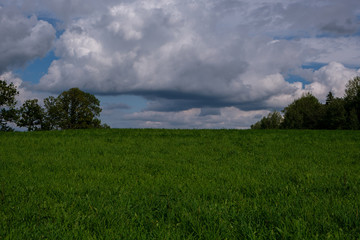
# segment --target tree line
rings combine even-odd
[[[345,94],[343,98],[335,98],[332,92],[328,93],[325,104],[323,104],[314,96],[310,93],[305,94],[300,98],[295,100],[281,111],[283,114],[277,111],[272,112],[251,126],[251,129],[349,129],[356,130],[360,129],[360,77],[358,76],[351,80],[346,85]]]
[[[0,131],[11,131],[15,130],[8,123],[13,123],[19,127],[25,127],[29,131],[65,129],[107,128],[110,128],[107,124],[102,124],[98,117],[99,117],[102,110],[100,107],[100,101],[92,94],[84,92],[77,88],[72,88],[67,91],[62,92],[58,97],[51,96],[44,99],[43,108],[39,103],[38,99],[26,100],[20,108],[16,108],[16,97],[19,93],[13,83],[8,84],[4,81],[0,79]]]
[[[101,124],[99,117],[102,110],[100,107],[100,102],[94,95],[84,92],[77,88],[72,88],[67,91],[62,92],[58,97],[51,96],[44,99],[43,108],[39,103],[38,99],[26,100],[20,108],[16,108],[16,97],[19,93],[13,83],[8,84],[4,81],[0,79],[0,131],[11,131],[15,130],[8,123],[13,123],[20,127],[25,127],[29,131],[67,129],[109,128],[108,124]],[[360,77],[358,76],[351,80],[346,85],[345,94],[343,98],[336,98],[331,91],[327,96],[326,101],[323,105],[316,97],[309,93],[294,101],[280,112],[274,111],[251,126],[251,129],[356,129],[360,129]]]

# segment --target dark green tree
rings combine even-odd
[[[282,128],[289,129],[315,129],[319,127],[323,118],[323,114],[324,110],[322,105],[315,96],[314,97],[311,93],[307,93],[300,98],[296,100],[288,106],[283,110],[284,114],[284,120],[281,125]]]
[[[105,129],[110,129],[111,127],[107,124],[105,123],[101,125],[100,128]]]
[[[356,130],[358,130],[360,127],[360,125],[356,110],[353,108],[348,112],[347,119],[347,129]]]
[[[345,105],[347,112],[347,123],[350,129],[359,129],[360,121],[360,77],[358,76],[348,82],[346,86],[344,101],[345,99]]]
[[[335,99],[332,92],[330,91],[327,96],[326,101],[326,105],[328,105]]]
[[[38,99],[34,99],[32,100],[28,100],[24,102],[19,111],[19,118],[17,124],[18,126],[23,127],[27,127],[28,131],[34,131],[42,129],[42,126],[44,118],[44,111],[40,105],[38,103]]]
[[[355,102],[359,100],[360,90],[360,76],[358,76],[351,80],[346,84],[345,95],[345,99],[347,99],[349,101],[353,101]]]
[[[8,84],[4,81],[0,79],[0,131],[13,131],[13,129],[12,128],[8,126],[8,122],[15,122],[17,118],[17,112],[15,108],[15,106],[17,102],[15,98],[15,96],[19,94],[19,93],[13,83]]]
[[[264,117],[259,121],[253,125],[252,124],[251,129],[276,129],[280,128],[281,123],[283,119],[280,113],[276,111],[270,113],[265,117]]]
[[[252,125],[251,124],[251,129],[261,129],[261,122],[262,118],[261,120]]]
[[[45,130],[50,130],[59,129],[60,127],[60,121],[62,117],[59,113],[59,109],[58,99],[52,96],[49,97],[44,99],[44,117],[42,125],[42,129]]]
[[[325,111],[323,119],[322,124],[319,128],[328,129],[345,129],[347,125],[346,124],[347,115],[345,107],[345,101],[341,98],[334,98],[330,91],[330,93],[327,98],[326,103],[324,107]]]
[[[59,95],[55,102],[52,102],[55,100],[49,100],[50,105],[55,106],[53,110],[57,111],[56,116],[57,120],[55,125],[59,126],[62,129],[74,129],[97,128],[101,128],[101,122],[98,118],[102,109],[99,107],[100,103],[98,99],[93,95],[89,93],[86,93],[77,88],[72,88],[67,91],[65,91]]]

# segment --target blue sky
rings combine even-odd
[[[300,0],[287,1],[283,0],[206,0],[202,1],[182,0],[143,0],[125,1],[105,0],[100,2],[95,0],[51,1],[42,0],[12,1],[0,0],[0,77],[17,85],[20,91],[19,103],[30,98],[37,98],[41,101],[46,96],[58,94],[74,86],[94,94],[100,99],[103,110],[101,120],[115,128],[247,128],[262,116],[275,109],[280,110],[306,92],[311,92],[323,102],[329,90],[339,97],[343,96],[347,81],[360,74],[360,5],[357,0]]]
[[[47,71],[53,61],[59,59],[55,56],[54,51],[49,51],[44,58],[37,58],[29,62],[24,66],[20,68],[16,69],[15,67],[14,71],[15,73],[25,81],[26,81],[30,82],[34,84],[38,83],[40,78],[47,73]]]

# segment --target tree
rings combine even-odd
[[[94,95],[84,92],[77,88],[72,88],[60,94],[56,100],[49,100],[50,109],[57,112],[56,114],[57,121],[55,125],[57,125],[62,129],[73,129],[96,128],[101,128],[101,121],[97,117],[99,116],[102,109],[99,107],[100,103],[98,99]]]
[[[52,96],[49,97],[44,99],[44,117],[42,125],[42,130],[48,130],[59,129],[60,127],[60,121],[62,116],[59,113],[59,108],[58,99]]]
[[[110,129],[111,127],[107,124],[105,123],[101,125],[100,128],[105,129]]]
[[[345,99],[347,99],[349,101],[355,101],[359,100],[360,90],[360,76],[358,76],[351,80],[346,84],[345,95]]]
[[[252,124],[251,129],[276,129],[280,128],[281,123],[283,119],[280,113],[276,111],[269,113],[267,117],[264,117],[259,121],[253,125]]]
[[[343,99],[339,98],[333,98],[329,101],[329,96],[326,101],[324,117],[323,119],[321,128],[330,129],[345,129],[347,125],[346,124],[347,119],[346,117],[347,115],[345,107],[345,102]]]
[[[322,105],[317,98],[312,95],[311,93],[307,93],[300,98],[296,100],[288,106],[283,110],[284,114],[284,120],[282,123],[282,128],[291,129],[314,129],[318,128],[320,124],[323,117],[323,109]]]
[[[347,129],[355,130],[359,129],[360,125],[358,117],[355,109],[353,108],[352,108],[349,113],[348,111],[347,122]]]
[[[29,132],[30,131],[34,131],[42,129],[42,125],[44,117],[44,111],[40,105],[38,103],[38,99],[34,99],[32,100],[27,100],[22,106],[19,111],[19,119],[17,125],[21,127],[27,127]]]
[[[327,96],[326,101],[326,105],[328,105],[335,99],[332,92],[330,91]]]
[[[251,129],[261,129],[261,120],[255,123],[256,124],[251,125]]]
[[[348,115],[348,124],[350,129],[359,129],[360,121],[360,77],[358,76],[348,82],[346,86],[344,99],[345,101],[345,105]]]
[[[13,129],[7,125],[8,122],[12,122],[16,121],[17,117],[17,113],[15,109],[16,101],[15,96],[19,94],[19,93],[13,83],[8,84],[4,81],[0,79],[0,131],[12,131]]]

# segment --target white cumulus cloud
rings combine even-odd
[[[326,95],[331,91],[335,97],[343,97],[345,92],[346,84],[355,77],[360,75],[360,68],[359,70],[347,68],[342,64],[337,62],[331,62],[325,66],[314,72],[313,77],[313,83],[306,86],[306,89],[310,91],[321,100],[323,101],[326,99]]]

